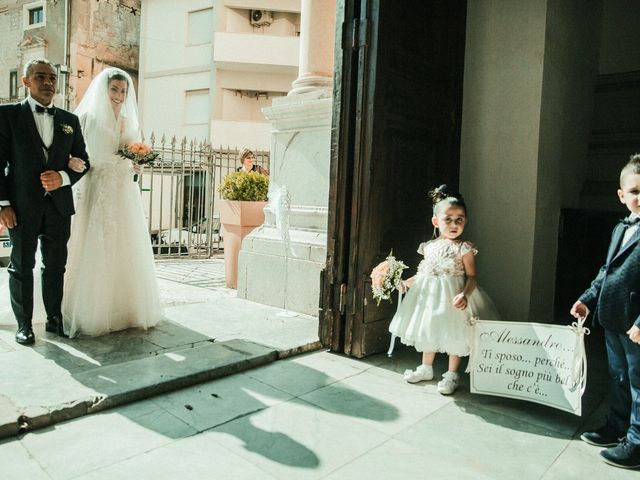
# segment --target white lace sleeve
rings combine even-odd
[[[460,252],[461,256],[463,256],[470,252],[475,256],[476,254],[477,256],[478,251],[476,247],[472,242],[465,241],[461,243]]]
[[[420,244],[417,250],[417,253],[421,254],[419,255],[424,255],[424,251],[426,246],[428,242],[424,242]]]

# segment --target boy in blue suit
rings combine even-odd
[[[625,204],[631,214],[614,228],[605,263],[592,283],[590,288],[583,293],[571,309],[571,314],[576,317],[587,315],[590,311],[594,311],[594,320],[604,328],[611,383],[609,415],[606,424],[594,431],[582,433],[581,439],[590,444],[607,448],[599,453],[606,463],[623,468],[640,468],[640,227],[640,179],[640,154],[634,154],[622,169],[618,193],[621,203]]]

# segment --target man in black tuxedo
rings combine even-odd
[[[71,187],[90,168],[78,117],[52,105],[56,89],[57,76],[53,65],[46,60],[32,60],[26,65],[22,81],[31,94],[21,103],[0,105],[0,223],[8,228],[12,245],[11,262],[8,268],[11,303],[18,325],[16,341],[21,344],[33,344],[35,340],[32,328],[33,298],[33,273],[38,240],[40,240],[43,265],[42,272],[42,286],[43,300],[47,316],[46,330],[63,336],[61,307],[64,275],[67,256],[67,243],[70,233],[70,221],[74,208]],[[85,163],[85,171],[77,173],[68,167],[69,161]]]
[[[607,463],[624,468],[640,468],[640,155],[635,154],[621,171],[620,180],[619,199],[630,210],[630,215],[614,227],[605,265],[600,270],[589,289],[582,294],[570,311],[575,317],[586,316],[590,311],[594,311],[594,320],[604,328],[611,383],[610,405],[607,422],[599,429],[583,433],[580,438],[590,444],[607,448],[599,453]]]

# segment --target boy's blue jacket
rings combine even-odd
[[[594,315],[594,322],[597,322],[607,329],[620,334],[625,334],[634,324],[640,328],[640,228],[636,231],[628,242],[622,248],[618,249],[625,232],[625,226],[621,223],[614,228],[605,263],[588,289],[580,296],[579,301],[585,304]]]

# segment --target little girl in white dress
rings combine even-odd
[[[462,357],[470,354],[471,331],[469,322],[472,314],[484,319],[497,319],[498,315],[495,306],[489,297],[479,289],[476,282],[474,257],[478,251],[472,243],[460,239],[467,221],[465,202],[459,193],[448,190],[445,184],[430,192],[434,205],[432,223],[435,229],[433,240],[419,245],[418,252],[424,256],[414,277],[402,282],[401,289],[407,293],[389,327],[389,331],[401,339],[402,343],[416,347],[417,351],[423,352],[422,363],[414,370],[408,370],[403,374],[406,381],[415,383],[433,378],[433,363],[436,351],[449,354],[448,370],[438,384],[438,392],[447,395],[455,391],[459,382],[458,370]]]

